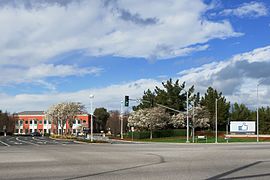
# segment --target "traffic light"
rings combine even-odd
[[[125,96],[125,102],[124,102],[126,107],[130,106],[129,105],[129,96]]]

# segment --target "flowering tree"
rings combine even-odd
[[[160,129],[167,125],[169,119],[169,115],[166,113],[164,109],[158,107],[154,107],[154,108],[141,109],[137,111],[132,112],[129,117],[128,120],[128,126],[130,127],[134,127],[137,129],[143,129],[150,130],[150,139],[152,139],[152,134],[153,130],[158,129]]]
[[[46,112],[46,117],[50,119],[52,119],[53,123],[56,124],[57,128],[57,133],[59,124],[61,129],[61,133],[63,136],[63,131],[64,127],[68,120],[69,128],[72,128],[73,124],[73,121],[77,115],[82,113],[84,111],[85,107],[81,103],[75,102],[63,102],[51,106]],[[71,132],[70,129],[69,132]]]
[[[210,126],[210,120],[209,116],[210,116],[208,111],[206,107],[202,106],[198,106],[200,107],[194,107],[194,114],[191,112],[193,115],[190,122],[191,123],[190,126],[192,127],[193,131],[193,136],[194,134],[194,129],[198,127],[203,128],[211,127]],[[175,127],[177,128],[182,127],[186,127],[186,114],[184,113],[179,113],[177,114],[172,116],[171,119],[171,124]]]

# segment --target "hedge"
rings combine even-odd
[[[167,130],[157,130],[153,131],[153,138],[172,137],[179,136],[185,136],[186,134],[186,130],[184,129],[169,129]],[[146,139],[150,137],[150,131],[135,131],[137,132],[133,132],[133,138],[136,139]],[[130,132],[126,135],[130,138],[132,137],[132,132]]]

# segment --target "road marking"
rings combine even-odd
[[[22,140],[20,140],[17,136],[16,140],[22,142],[29,144],[36,145],[34,146],[39,146],[39,145],[34,143]]]
[[[10,146],[10,145],[2,141],[0,141],[0,143],[4,144],[6,146]]]

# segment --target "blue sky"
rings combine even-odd
[[[139,98],[146,89],[160,86],[161,82],[170,78],[186,81],[188,86],[195,85],[195,90],[204,93],[207,87],[211,86],[223,92],[229,101],[244,103],[253,108],[257,100],[254,94],[257,82],[264,80],[260,87],[260,105],[266,105],[270,103],[269,97],[270,57],[270,34],[269,1],[201,0],[139,1],[106,0],[94,1],[80,0],[76,1],[44,0],[27,0],[23,1],[15,0],[0,0],[0,73],[1,77],[0,88],[0,109],[15,112],[26,110],[45,110],[54,103],[65,101],[80,101],[88,107],[90,94],[94,94],[94,104],[97,108],[103,106],[109,109],[119,109],[120,103],[124,96],[128,95],[133,98]]]

